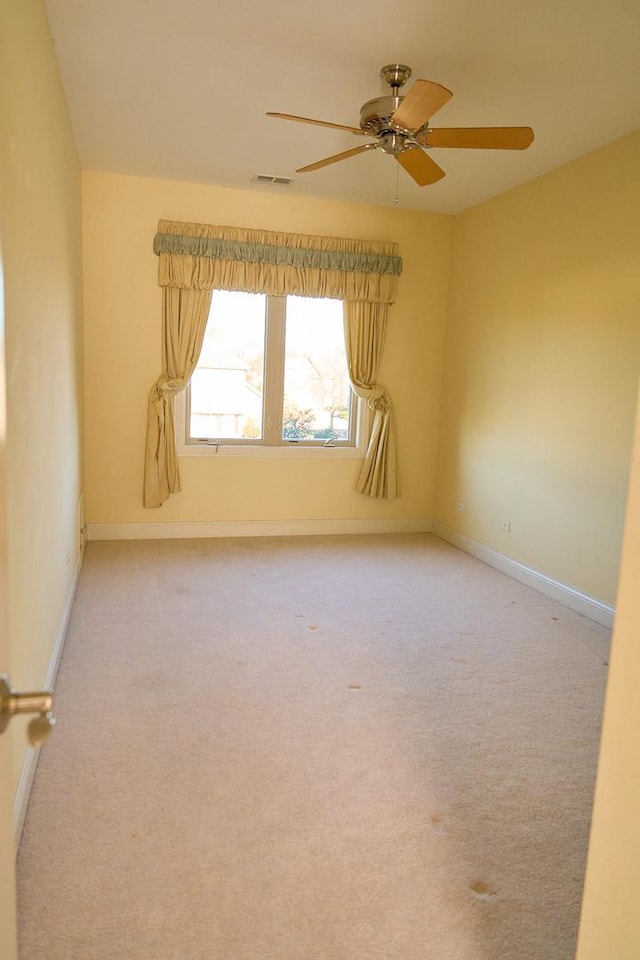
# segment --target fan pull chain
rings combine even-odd
[[[394,201],[394,205],[397,206],[399,205],[399,171],[400,167],[399,164],[396,164],[396,184]]]

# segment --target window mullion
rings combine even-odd
[[[282,417],[284,393],[286,304],[286,296],[266,296],[266,349],[264,403],[264,438],[267,445],[282,445]]]

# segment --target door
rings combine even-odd
[[[617,601],[617,608],[605,709],[577,956],[577,960],[636,960],[640,955],[640,927],[638,869],[640,851],[640,643],[640,406],[639,402]]]
[[[12,813],[13,799],[11,787],[12,782],[9,751],[9,736],[0,736],[0,957],[4,960],[16,960],[15,867],[14,830]],[[6,576],[6,494],[5,479],[6,423],[4,291],[1,250],[0,248],[0,674],[9,673],[6,604],[7,591]]]

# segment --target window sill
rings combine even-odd
[[[276,458],[311,459],[362,459],[366,452],[360,447],[307,446],[294,444],[279,446],[226,444],[222,441],[219,445],[206,443],[198,444],[179,444],[177,448],[178,457],[212,457],[266,459]]]

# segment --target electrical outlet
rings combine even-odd
[[[84,515],[84,498],[83,494],[80,494],[77,505],[76,529],[77,531],[77,556],[81,555],[84,549],[85,544],[86,534]]]
[[[511,522],[507,520],[505,520],[501,522],[501,529],[505,532],[511,533]]]

